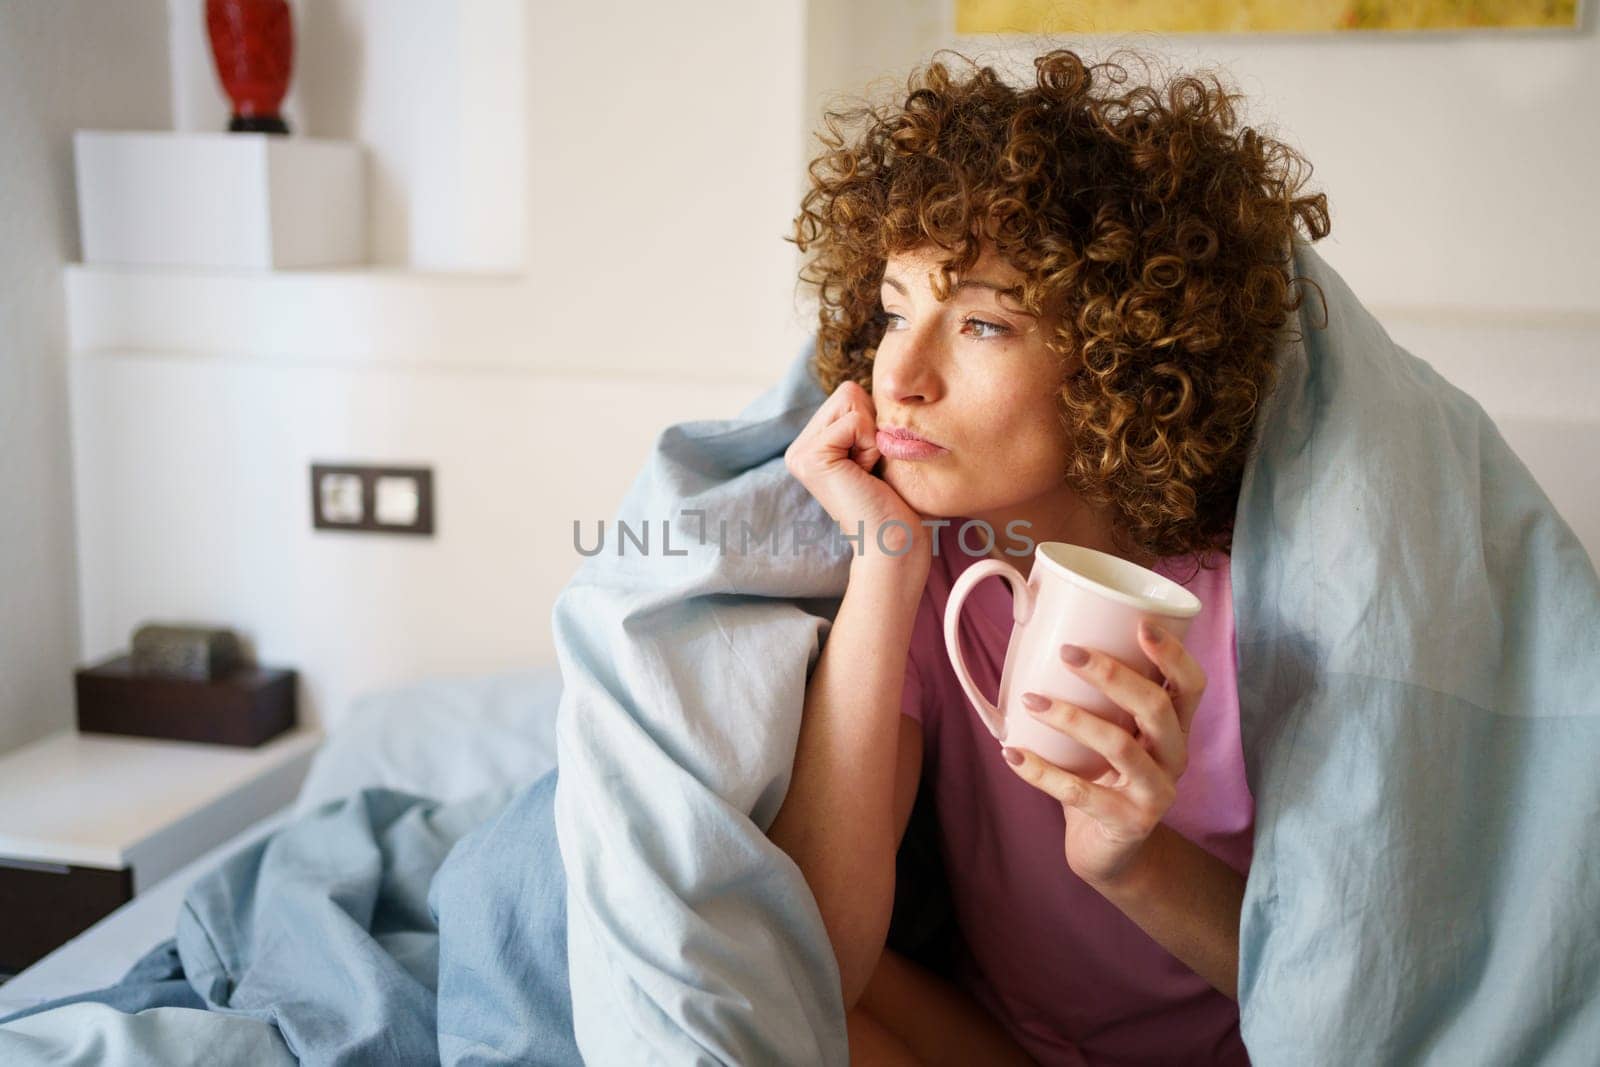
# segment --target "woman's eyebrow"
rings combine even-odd
[[[979,279],[961,279],[951,292],[967,289],[983,289],[992,291],[998,296],[1008,296],[1016,300],[1020,299],[1020,286],[1004,287],[992,282]],[[883,279],[883,284],[887,285],[904,296],[909,296],[908,290],[904,283],[897,278],[886,274]],[[1005,308],[1013,313],[1026,316],[1030,314],[1021,309]]]

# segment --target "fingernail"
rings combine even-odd
[[[1023,754],[1018,750],[1005,745],[1002,749],[1002,753],[1007,762],[1014,766],[1018,766],[1022,764],[1024,760]]]
[[[1032,692],[1025,692],[1022,696],[1022,701],[1029,710],[1036,712],[1042,712],[1050,707],[1050,699],[1040,694]]]
[[[1084,666],[1089,661],[1089,654],[1079,646],[1068,644],[1062,646],[1060,654],[1062,659],[1071,666],[1078,667]]]
[[[1162,640],[1162,635],[1160,630],[1148,621],[1141,621],[1141,631],[1146,640],[1155,644],[1159,644]]]

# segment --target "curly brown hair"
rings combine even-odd
[[[987,244],[1026,277],[1014,296],[1045,325],[1046,345],[1063,358],[1060,413],[1072,444],[1064,475],[1069,487],[1093,508],[1109,508],[1120,543],[1163,557],[1231,550],[1233,517],[1257,410],[1274,383],[1277,336],[1305,294],[1290,295],[1292,258],[1298,219],[1314,242],[1330,232],[1326,195],[1296,195],[1311,169],[1299,154],[1249,127],[1235,131],[1234,94],[1211,71],[1109,92],[1127,80],[1126,68],[1110,60],[1090,66],[1071,50],[1057,49],[1035,58],[1036,84],[1019,88],[956,52],[973,71],[959,80],[939,58],[911,73],[903,103],[879,106],[868,101],[825,112],[824,151],[809,165],[810,185],[789,238],[807,256],[799,280],[817,287],[819,321],[813,371],[826,392],[851,379],[870,390],[873,360],[887,324],[878,296],[888,256],[929,244],[940,249],[934,290],[942,300],[958,276],[974,267]]]

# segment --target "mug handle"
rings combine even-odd
[[[985,725],[997,740],[1003,740],[1003,717],[1000,711],[984,697],[972,679],[961,655],[958,626],[961,612],[968,595],[978,582],[988,577],[997,576],[1005,579],[1013,593],[1013,620],[1016,627],[1026,623],[1033,610],[1033,593],[1026,580],[1017,569],[1000,560],[988,559],[971,564],[958,578],[951,588],[944,614],[944,638],[948,655],[957,679]]]

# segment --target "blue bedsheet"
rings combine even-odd
[[[573,1064],[581,1062],[574,1042],[566,977],[564,875],[556,851],[553,817],[556,771],[519,790],[501,789],[451,804],[380,788],[323,806],[235,855],[195,883],[185,899],[174,938],[153,949],[116,987],[32,1009],[0,1028],[0,1064],[262,1064]]]
[[[564,686],[558,723],[559,773],[517,793],[453,806],[381,791],[318,811],[195,884],[175,942],[182,973],[210,1010],[175,1005],[132,1016],[93,1003],[61,1006],[0,1027],[0,1061],[36,1062],[69,1045],[89,1010],[116,1063],[168,1041],[176,1063],[206,1040],[223,1050],[256,1048],[268,1033],[306,1063],[513,1062],[844,1064],[847,1051],[837,969],[814,902],[796,866],[763,835],[786,791],[808,670],[820,651],[849,571],[844,549],[792,537],[827,516],[783,467],[782,453],[823,398],[800,355],[780,382],[736,419],[683,424],[664,430],[618,515],[654,533],[650,554],[614,538],[581,568],[554,606],[554,627]],[[1296,246],[1297,273],[1318,282],[1279,348],[1283,377],[1262,415],[1239,506],[1233,567],[1242,739],[1258,821],[1241,925],[1240,993],[1243,1038],[1256,1064],[1594,1063],[1600,1046],[1600,773],[1600,581],[1576,539],[1477,405],[1392,341],[1312,248]],[[734,552],[741,520],[780,546]]]
[[[1478,405],[1392,341],[1335,272],[1307,247],[1297,261],[1327,296],[1327,327],[1314,290],[1300,316],[1305,341],[1282,348],[1283,379],[1262,416],[1264,433],[1243,484],[1232,557],[1243,743],[1258,822],[1241,926],[1241,1033],[1255,1063],[1600,1064],[1600,583],[1581,544]]]

